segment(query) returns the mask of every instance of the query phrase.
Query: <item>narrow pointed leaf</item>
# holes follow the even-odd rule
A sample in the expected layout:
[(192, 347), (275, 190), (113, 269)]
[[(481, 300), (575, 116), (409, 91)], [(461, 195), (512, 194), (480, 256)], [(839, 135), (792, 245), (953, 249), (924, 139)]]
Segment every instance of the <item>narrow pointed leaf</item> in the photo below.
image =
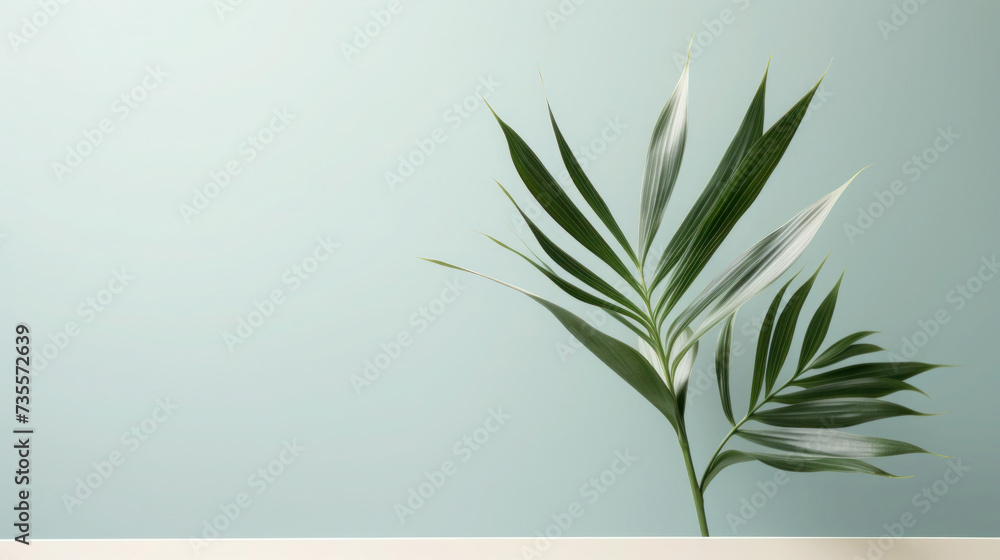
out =
[(848, 346), (839, 352), (828, 356), (822, 357), (812, 364), (808, 369), (819, 369), (827, 367), (856, 356), (877, 352), (884, 351), (885, 349), (877, 345), (865, 343), (861, 343)]
[(763, 389), (765, 377), (769, 344), (775, 319), (784, 294), (794, 277), (780, 289), (774, 298), (766, 314), (759, 333), (752, 380), (749, 411), (754, 409)]
[(709, 482), (725, 468), (735, 464), (755, 460), (777, 469), (793, 472), (834, 472), (867, 474), (895, 478), (903, 478), (886, 472), (866, 462), (852, 458), (828, 457), (813, 457), (794, 455), (780, 455), (733, 450), (729, 450), (720, 454), (712, 464), (706, 473), (702, 486), (702, 492), (706, 489)]
[(743, 453), (767, 465), (777, 469), (793, 472), (835, 472), (868, 474), (896, 478), (901, 478), (886, 472), (866, 462), (853, 458), (821, 457), (812, 457), (793, 455), (782, 455), (736, 451), (739, 453)]
[(660, 259), (654, 279), (650, 285), (650, 290), (654, 289), (677, 263), (689, 248), (693, 236), (703, 223), (709, 211), (736, 170), (750, 148), (763, 135), (764, 105), (767, 71), (764, 76), (736, 133), (718, 166), (697, 200), (672, 238)]
[(729, 383), (732, 341), (732, 334), (735, 321), (735, 312), (724, 325), (719, 337), (715, 358), (717, 381), (722, 407), (725, 414), (731, 425), (735, 425), (734, 417), (732, 408), (730, 388)]
[(623, 278), (638, 289), (638, 285), (628, 269), (610, 246), (581, 212), (523, 139), (494, 112), (494, 116), (500, 125), (507, 141), (512, 161), (519, 175), (529, 191), (539, 204), (560, 226), (583, 246), (603, 261)]
[(807, 247), (837, 200), (857, 174), (840, 187), (805, 209), (783, 225), (747, 250), (720, 273), (695, 299), (678, 318), (671, 327), (672, 338), (680, 330), (688, 326), (710, 305), (715, 305), (695, 331), (693, 340), (697, 340), (722, 320), (776, 280), (794, 263)]
[(710, 483), (721, 471), (730, 466), (737, 464), (756, 460), (753, 456), (744, 452), (733, 450), (726, 450), (719, 454), (707, 468), (701, 483), (701, 491), (704, 493)]
[(927, 416), (899, 404), (877, 399), (855, 398), (844, 398), (794, 404), (756, 412), (750, 419), (767, 424), (780, 427), (815, 428), (841, 428), (892, 417), (914, 415)]
[(672, 192), (682, 160), (686, 137), (687, 104), (689, 84), (688, 64), (686, 63), (679, 80), (671, 96), (663, 109), (655, 126), (648, 150), (641, 192), (640, 218), (639, 222), (640, 262), (645, 262), (645, 258), (660, 226), (665, 208)]
[(775, 324), (768, 356), (766, 372), (766, 389), (765, 394), (770, 394), (774, 386), (789, 351), (799, 315), (810, 290), (819, 272), (818, 268), (815, 273), (801, 286), (795, 291), (782, 311)]
[(677, 405), (669, 389), (646, 359), (635, 349), (619, 340), (597, 330), (581, 318), (559, 306), (539, 296), (511, 284), (477, 272), (441, 261), (432, 259), (423, 259), (432, 263), (449, 268), (464, 271), (493, 281), (523, 293), (550, 311), (569, 332), (598, 358), (659, 410), (676, 430), (678, 419)]
[(943, 366), (918, 362), (878, 362), (876, 363), (865, 363), (846, 366), (804, 378), (795, 380), (791, 384), (803, 387), (812, 387), (830, 383), (869, 378), (883, 378), (904, 381), (916, 375)]
[(557, 141), (562, 159), (573, 182), (590, 207), (601, 220), (633, 261), (637, 263), (637, 258), (631, 246), (607, 205), (592, 183), (584, 172), (579, 162), (566, 141), (557, 124), (550, 105), (548, 108), (550, 119)]
[(634, 332), (643, 340), (649, 340), (648, 334), (626, 319), (626, 317), (642, 325), (646, 325), (647, 321), (631, 311), (604, 300), (584, 290), (562, 278), (550, 268), (539, 262), (510, 247), (502, 242), (486, 234), (490, 240), (527, 261), (567, 294), (582, 302), (602, 308), (611, 316)]
[(772, 397), (772, 401), (780, 403), (793, 404), (826, 399), (854, 397), (876, 398), (884, 396), (900, 391), (908, 390), (923, 393), (915, 387), (903, 381), (889, 378), (875, 377), (877, 378), (861, 378), (822, 384), (790, 393), (780, 394)]
[[(670, 355), (672, 360), (676, 359), (676, 365), (672, 372), (673, 386), (679, 409), (683, 415), (686, 398), (686, 392), (690, 377), (696, 358), (698, 350), (697, 342), (690, 347), (686, 346), (687, 339), (691, 334), (691, 330), (687, 329), (676, 341)], [(685, 353), (682, 357), (675, 353), (683, 348)]]
[(860, 331), (846, 336), (833, 344), (811, 363), (807, 369), (819, 369), (842, 360), (840, 359), (835, 359), (840, 353), (853, 344), (875, 333), (875, 331)]
[(815, 86), (755, 142), (727, 183), (690, 243), (689, 248), (668, 285), (667, 292), (669, 298), (668, 311), (681, 298), (738, 221), (755, 200), (779, 162), (802, 120), (819, 85), (818, 81)]
[(520, 214), (543, 250), (556, 264), (591, 288), (630, 310), (637, 315), (643, 315), (637, 305), (599, 276), (593, 272), (552, 241), (548, 236), (544, 234), (519, 206), (507, 190), (501, 185), (497, 183)]
[(797, 453), (849, 458), (881, 457), (915, 453), (929, 453), (924, 449), (902, 441), (859, 435), (835, 430), (786, 428), (781, 430), (772, 430), (758, 431), (740, 430), (736, 434), (750, 442), (782, 451)]
[(836, 304), (840, 286), (843, 278), (842, 273), (836, 284), (817, 309), (810, 322), (804, 337), (796, 370), (796, 374), (801, 373), (819, 350), (828, 331)]

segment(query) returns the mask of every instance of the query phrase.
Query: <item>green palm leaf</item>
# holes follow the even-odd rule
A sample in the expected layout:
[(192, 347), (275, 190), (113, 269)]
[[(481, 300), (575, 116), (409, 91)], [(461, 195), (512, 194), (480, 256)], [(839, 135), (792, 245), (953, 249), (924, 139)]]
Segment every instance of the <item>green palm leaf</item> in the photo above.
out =
[(679, 170), (686, 140), (688, 84), (688, 64), (686, 63), (675, 89), (664, 107), (654, 128), (647, 154), (645, 169), (640, 198), (640, 209), (639, 230), (640, 246), (639, 255), (641, 264), (645, 262), (646, 256), (661, 224), (663, 213), (672, 192)]
[(778, 292), (774, 298), (766, 314), (759, 333), (755, 358), (751, 389), (749, 410), (754, 409), (762, 391), (766, 375), (768, 350), (774, 322), (784, 294), (795, 277), (793, 276)]
[(811, 402), (804, 402), (756, 412), (749, 418), (762, 423), (780, 427), (813, 428), (842, 428), (878, 420), (900, 416), (930, 416), (898, 404), (873, 398), (840, 398)]
[(903, 381), (889, 378), (861, 378), (816, 385), (814, 387), (776, 396), (771, 400), (779, 403), (792, 404), (825, 399), (852, 397), (879, 398), (900, 391), (912, 391), (924, 393), (915, 387)]
[(668, 284), (665, 295), (667, 312), (671, 309), (684, 294), (738, 221), (754, 201), (780, 160), (800, 124), (819, 85), (818, 83), (776, 123), (755, 142), (725, 186), (692, 239), (689, 249), (681, 260), (674, 275)]
[(732, 334), (736, 315), (734, 313), (725, 324), (720, 334), (716, 354), (716, 366), (717, 382), (723, 411), (731, 425), (735, 425), (735, 421), (733, 413), (729, 383), (732, 342)]
[(767, 364), (765, 375), (766, 385), (766, 393), (770, 393), (774, 386), (779, 372), (784, 364), (790, 347), (798, 317), (810, 290), (819, 272), (819, 267), (816, 272), (800, 287), (794, 292), (789, 301), (782, 311), (775, 324), (768, 353)]
[(843, 272), (834, 287), (823, 301), (812, 317), (803, 340), (796, 372), (800, 373), (805, 370), (807, 365), (819, 349), (828, 331), (836, 305), (839, 290), (843, 277)]
[(522, 138), (512, 129), (494, 112), (494, 116), (500, 125), (507, 141), (512, 160), (519, 175), (529, 191), (539, 204), (560, 226), (583, 246), (603, 261), (638, 291), (641, 289), (629, 270), (596, 229), (586, 218)]
[(634, 263), (638, 264), (637, 258), (628, 241), (604, 200), (586, 175), (565, 139), (557, 124), (551, 108), (546, 100), (553, 130), (556, 137), (561, 157), (573, 182), (582, 196), (627, 253)]
[(474, 274), (521, 292), (534, 300), (551, 312), (568, 331), (606, 365), (657, 408), (676, 430), (678, 426), (678, 416), (677, 405), (672, 394), (646, 359), (637, 351), (630, 346), (597, 330), (581, 318), (559, 306), (539, 296), (518, 287), (489, 276), (471, 270), (434, 259), (423, 259), (429, 262), (442, 266)]
[(912, 444), (895, 440), (854, 434), (841, 431), (822, 429), (787, 428), (780, 430), (752, 431), (743, 429), (738, 435), (747, 441), (782, 451), (831, 457), (859, 458), (891, 456), (914, 453), (929, 453), (925, 450)]
[(707, 487), (709, 482), (723, 469), (737, 463), (755, 460), (777, 469), (793, 472), (831, 472), (868, 474), (894, 478), (906, 478), (890, 474), (866, 462), (852, 458), (824, 457), (811, 457), (791, 455), (780, 455), (748, 452), (735, 450), (728, 450), (721, 454), (710, 466), (703, 483), (703, 489)]
[[(863, 344), (859, 345), (854, 343), (875, 333), (874, 331), (861, 331), (844, 337), (832, 345), (817, 358), (806, 368), (802, 371), (824, 368), (854, 356), (882, 350), (880, 347), (868, 344)], [(851, 349), (856, 346), (864, 348)]]
[(918, 374), (943, 366), (918, 362), (883, 362), (879, 363), (866, 363), (847, 366), (793, 381), (792, 384), (802, 387), (811, 387), (824, 384), (866, 378), (886, 378), (904, 381)]
[(703, 224), (709, 212), (751, 147), (763, 135), (764, 106), (767, 72), (766, 67), (764, 76), (736, 133), (709, 182), (675, 233), (661, 257), (649, 289), (655, 289), (671, 270), (690, 249), (691, 241), (695, 233)]

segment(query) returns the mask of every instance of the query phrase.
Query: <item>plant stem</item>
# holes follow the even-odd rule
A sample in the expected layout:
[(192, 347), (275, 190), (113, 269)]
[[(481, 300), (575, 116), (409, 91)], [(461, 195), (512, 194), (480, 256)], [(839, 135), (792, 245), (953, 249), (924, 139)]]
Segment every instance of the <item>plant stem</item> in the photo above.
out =
[[(683, 415), (681, 412), (677, 420), (677, 429), (678, 441), (682, 451), (702, 536), (710, 536), (705, 512), (703, 494), (694, 467), (690, 451)], [(667, 353), (663, 346), (663, 344), (651, 302), (651, 295), (646, 283), (641, 265), (639, 269), (640, 282), (643, 289), (642, 298), (651, 319), (650, 337), (655, 343), (654, 348), (663, 370), (668, 391), (672, 391), (672, 375), (668, 364)]]
[(678, 439), (683, 453), (686, 468), (698, 518), (701, 534), (704, 537), (710, 536), (705, 512), (703, 493), (702, 493), (699, 482), (695, 473), (687, 438), (686, 430), (682, 417), (679, 421)]

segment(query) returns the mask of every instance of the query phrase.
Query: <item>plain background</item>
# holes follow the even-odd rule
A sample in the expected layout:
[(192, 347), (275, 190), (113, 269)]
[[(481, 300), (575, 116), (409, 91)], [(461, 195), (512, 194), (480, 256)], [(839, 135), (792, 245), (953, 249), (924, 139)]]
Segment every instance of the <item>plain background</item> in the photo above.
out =
[[(767, 186), (710, 265), (699, 287), (743, 249), (871, 163), (846, 192), (798, 265), (811, 270), (830, 254), (816, 290), (822, 294), (847, 270), (829, 340), (855, 330), (880, 330), (874, 341), (897, 353), (941, 309), (947, 317), (913, 359), (962, 365), (923, 374), (916, 384), (932, 398), (909, 394), (895, 400), (942, 416), (889, 420), (858, 427), (856, 432), (903, 439), (972, 466), (955, 484), (943, 483), (949, 460), (925, 454), (876, 461), (905, 480), (834, 474), (795, 475), (771, 493), (775, 470), (755, 463), (732, 467), (714, 482), (705, 500), (714, 535), (878, 536), (908, 513), (916, 519), (907, 536), (995, 536), (999, 511), (995, 354), (1000, 281), (971, 282), (972, 300), (952, 294), (996, 254), (998, 203), (994, 167), (998, 145), (996, 3), (987, 2), (567, 2), (407, 2), (358, 54), (343, 50), (388, 2), (245, 2), (222, 16), (209, 0), (162, 3), (99, 0), (68, 3), (16, 51), (10, 40), (42, 6), (32, 1), (8, 2), (2, 10), (4, 88), (0, 88), (0, 263), (0, 309), (11, 338), (5, 358), (13, 363), (13, 325), (30, 324), (35, 355), (73, 320), (81, 329), (32, 380), (33, 538), (195, 538), (243, 492), (253, 499), (221, 533), (222, 537), (532, 536), (578, 501), (584, 512), (564, 533), (570, 536), (696, 535), (697, 524), (678, 446), (664, 419), (584, 350), (566, 353), (570, 338), (542, 307), (506, 288), (424, 263), (417, 256), (442, 258), (498, 276), (583, 312), (528, 266), (475, 233), (482, 230), (514, 244), (520, 231), (494, 177), (528, 203), (497, 127), (476, 90), (556, 169), (560, 167), (544, 103), (546, 93), (572, 146), (590, 145), (616, 120), (620, 131), (588, 164), (588, 172), (627, 231), (635, 232), (640, 179), (652, 125), (681, 72), (678, 63), (694, 33), (688, 142), (677, 188), (663, 224), (668, 235), (700, 191), (734, 133), (770, 57), (766, 125), (770, 125), (830, 68), (813, 108)], [(700, 470), (726, 429), (706, 351), (698, 362), (688, 421)], [(190, 222), (179, 211), (232, 158), (243, 162), (241, 173)], [(287, 299), (232, 353), (223, 338), (275, 288)], [(61, 181), (51, 167), (105, 117), (116, 127)], [(341, 247), (293, 292), (281, 278), (327, 236)], [(395, 508), (449, 459), (458, 470), (401, 524)], [(410, 342), (372, 384), (356, 392), (351, 379), (403, 332)], [(404, 182), (390, 189), (385, 176), (439, 127), (445, 137)], [(282, 108), (295, 117), (251, 163), (238, 149)], [(136, 278), (89, 322), (77, 310), (123, 268)], [(160, 67), (167, 76), (122, 120), (112, 104), (142, 82), (148, 67)], [(591, 503), (582, 487), (611, 466), (619, 450), (639, 458)], [(500, 407), (510, 420), (469, 456), (454, 448)], [(740, 311), (737, 340), (748, 346), (774, 286)], [(734, 401), (744, 407), (752, 355), (735, 361)], [(135, 449), (121, 435), (144, 422), (156, 429)], [(149, 420), (160, 398), (180, 407), (161, 424)], [(465, 290), (447, 306), (434, 302), (456, 277)], [(305, 451), (278, 470), (283, 443), (294, 441)], [(940, 129), (958, 135), (947, 151), (931, 151)], [(116, 451), (125, 459), (107, 478), (99, 467)], [(424, 307), (436, 319), (422, 331), (412, 316)], [(280, 473), (262, 488), (254, 474), (269, 466)], [(935, 159), (916, 177), (913, 157)], [(886, 202), (896, 179), (906, 190)], [(77, 495), (89, 476), (99, 487)], [(457, 120), (454, 105), (473, 107)], [(924, 488), (936, 499), (921, 507)]]

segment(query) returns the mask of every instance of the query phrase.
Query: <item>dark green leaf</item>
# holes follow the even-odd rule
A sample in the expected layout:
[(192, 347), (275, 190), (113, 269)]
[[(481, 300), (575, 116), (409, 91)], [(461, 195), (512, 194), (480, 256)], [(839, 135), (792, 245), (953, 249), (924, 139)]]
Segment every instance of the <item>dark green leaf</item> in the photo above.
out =
[(873, 344), (863, 343), (853, 344), (845, 348), (838, 353), (827, 357), (823, 361), (818, 360), (807, 369), (819, 369), (827, 367), (856, 356), (877, 352), (884, 351), (884, 348)]
[(758, 338), (752, 381), (749, 411), (754, 409), (763, 388), (767, 361), (767, 356), (773, 324), (784, 293), (794, 278), (794, 275), (778, 292), (772, 302), (763, 321)]
[(720, 334), (715, 358), (716, 370), (718, 385), (722, 407), (725, 414), (731, 425), (735, 425), (734, 415), (733, 415), (729, 382), (732, 341), (732, 334), (736, 316), (734, 313), (725, 324)]
[(601, 220), (634, 262), (638, 264), (637, 258), (628, 241), (604, 200), (586, 175), (565, 139), (557, 124), (550, 105), (548, 107), (550, 119), (557, 141), (562, 159), (572, 180), (581, 194), (595, 213)]
[(648, 325), (648, 321), (629, 310), (606, 301), (585, 291), (562, 278), (542, 262), (538, 262), (489, 235), (483, 234), (495, 243), (519, 256), (528, 262), (566, 293), (582, 302), (602, 308), (611, 316), (627, 327), (647, 342), (651, 342), (647, 332), (625, 319), (626, 317), (644, 326)]
[(506, 189), (498, 183), (504, 193), (519, 212), (543, 250), (555, 263), (588, 286), (639, 315), (643, 314), (638, 306), (600, 277), (574, 258), (548, 238), (523, 211)]
[(513, 163), (519, 175), (529, 191), (543, 209), (566, 231), (583, 246), (603, 261), (636, 289), (641, 290), (631, 273), (615, 252), (586, 218), (522, 138), (512, 129), (494, 112), (494, 116), (500, 125), (506, 138)]
[(898, 404), (877, 399), (857, 398), (844, 398), (794, 404), (766, 410), (761, 410), (752, 415), (751, 419), (767, 424), (780, 427), (819, 428), (842, 428), (886, 418), (909, 415), (928, 416)]
[(839, 290), (843, 277), (843, 272), (836, 284), (817, 309), (810, 322), (804, 337), (797, 367), (796, 374), (801, 373), (820, 348), (829, 328), (836, 305)]
[(568, 331), (597, 357), (658, 409), (676, 430), (678, 425), (678, 414), (676, 402), (668, 387), (649, 363), (637, 350), (626, 344), (597, 330), (588, 323), (574, 314), (551, 302), (532, 293), (510, 284), (483, 274), (434, 259), (423, 259), (438, 265), (475, 274), (516, 290), (528, 296), (550, 311)]
[(789, 351), (799, 315), (804, 303), (819, 272), (819, 267), (816, 272), (801, 286), (795, 291), (777, 319), (772, 336), (768, 357), (766, 373), (766, 388), (765, 395), (770, 394), (774, 386)]
[(709, 482), (726, 467), (740, 463), (755, 460), (777, 469), (794, 472), (835, 472), (868, 474), (896, 478), (906, 478), (896, 476), (886, 472), (866, 462), (857, 459), (849, 458), (814, 457), (791, 455), (781, 455), (749, 452), (734, 450), (729, 450), (720, 454), (710, 466), (705, 475), (702, 485), (702, 493), (707, 487)]
[(805, 369), (819, 369), (840, 361), (847, 358), (840, 358), (839, 354), (856, 342), (875, 333), (875, 331), (860, 331), (844, 337), (833, 344), (826, 350), (811, 364)]
[(929, 453), (923, 449), (903, 441), (859, 435), (835, 430), (786, 428), (781, 430), (752, 431), (740, 430), (736, 434), (750, 442), (782, 451), (836, 457), (858, 458), (891, 456), (914, 453)]
[(842, 381), (820, 384), (795, 392), (777, 395), (772, 398), (774, 402), (790, 404), (826, 399), (850, 397), (858, 397), (877, 398), (900, 391), (908, 390), (923, 393), (913, 386), (903, 381), (881, 377), (873, 378), (858, 378)]
[(809, 387), (836, 382), (867, 378), (885, 378), (904, 381), (916, 375), (943, 366), (918, 362), (876, 362), (850, 365), (793, 381), (792, 384), (803, 387)]
[(701, 491), (704, 493), (711, 481), (724, 469), (732, 465), (755, 460), (755, 458), (744, 452), (732, 450), (727, 450), (719, 454), (707, 468), (701, 483)]

